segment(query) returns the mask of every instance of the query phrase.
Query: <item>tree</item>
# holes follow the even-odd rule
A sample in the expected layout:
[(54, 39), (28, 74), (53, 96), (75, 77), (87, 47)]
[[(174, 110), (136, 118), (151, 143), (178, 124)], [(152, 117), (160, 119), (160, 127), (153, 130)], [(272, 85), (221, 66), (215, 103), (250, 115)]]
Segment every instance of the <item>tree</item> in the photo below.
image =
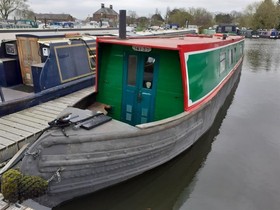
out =
[(193, 24), (203, 28), (210, 28), (208, 27), (213, 26), (213, 15), (205, 9), (203, 8), (190, 8), (189, 11), (189, 13), (192, 17), (192, 22), (189, 21), (189, 24)]
[(159, 26), (162, 25), (162, 24), (164, 21), (161, 15), (156, 13), (157, 14), (152, 15), (151, 20), (151, 25), (155, 26)]
[(29, 6), (26, 5), (27, 0), (0, 0), (0, 14), (2, 19), (7, 20), (10, 14), (16, 11), (16, 10), (20, 10), (25, 8)]
[(35, 14), (31, 9), (30, 10), (28, 5), (27, 4), (26, 6), (21, 8), (22, 9), (17, 9), (15, 12), (15, 17), (16, 15), (17, 19), (35, 19), (36, 17), (35, 18)]
[(270, 29), (278, 27), (279, 21), (278, 11), (276, 6), (272, 0), (264, 0), (259, 6), (256, 11), (254, 15), (253, 22), (252, 24), (254, 28), (266, 29)]
[(168, 21), (169, 24), (175, 23), (180, 25), (180, 27), (185, 27), (186, 25), (186, 21), (192, 21), (192, 16), (183, 8), (179, 9), (173, 9), (170, 13), (170, 15)]
[(238, 18), (238, 21), (239, 25), (243, 27), (256, 29), (258, 29), (253, 27), (254, 15), (255, 14), (258, 7), (259, 7), (260, 3), (254, 2), (256, 3), (249, 4), (245, 9), (240, 15)]
[(233, 18), (230, 14), (220, 13), (215, 16), (215, 20), (216, 24), (231, 23), (233, 22)]
[(139, 17), (137, 20), (138, 27), (136, 28), (139, 30), (146, 30), (144, 29), (148, 28), (149, 24), (150, 23), (148, 18), (146, 17)]
[(128, 25), (133, 24), (135, 24), (137, 17), (137, 15), (135, 11), (133, 11), (129, 10), (128, 12), (127, 23)]
[(167, 23), (169, 19), (171, 11), (169, 7), (167, 7), (166, 11), (165, 20), (166, 24)]

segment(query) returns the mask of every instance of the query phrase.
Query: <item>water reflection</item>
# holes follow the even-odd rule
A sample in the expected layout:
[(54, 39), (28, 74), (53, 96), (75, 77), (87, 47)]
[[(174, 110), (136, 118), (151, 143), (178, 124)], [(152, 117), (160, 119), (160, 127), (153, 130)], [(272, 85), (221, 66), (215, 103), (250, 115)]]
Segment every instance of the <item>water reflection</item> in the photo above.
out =
[(246, 39), (245, 44), (245, 48), (247, 48), (247, 51), (245, 51), (245, 59), (248, 59), (246, 63), (250, 66), (247, 67), (253, 72), (264, 71), (262, 70), (271, 71), (278, 71), (280, 62), (280, 40), (260, 39)]
[(211, 149), (211, 145), (215, 137), (219, 133), (219, 129), (229, 107), (232, 102), (235, 91), (238, 84), (238, 82), (221, 109), (213, 125), (206, 134), (201, 137), (196, 144), (184, 153), (166, 164), (159, 167), (133, 179), (122, 184), (117, 185), (99, 192), (87, 195), (65, 203), (53, 209), (56, 210), (75, 210), (80, 208), (84, 210), (88, 209), (93, 210), (169, 210), (179, 208), (181, 204), (191, 191), (191, 188), (187, 188), (189, 183), (193, 181), (195, 175), (202, 165)]

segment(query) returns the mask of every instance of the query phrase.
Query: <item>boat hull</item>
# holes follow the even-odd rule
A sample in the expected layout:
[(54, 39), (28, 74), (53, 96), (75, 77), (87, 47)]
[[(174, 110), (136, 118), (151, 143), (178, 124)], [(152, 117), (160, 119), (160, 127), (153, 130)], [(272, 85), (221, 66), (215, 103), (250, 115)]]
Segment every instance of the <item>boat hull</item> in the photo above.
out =
[(50, 130), (46, 133), (30, 147), (27, 154), (34, 154), (32, 155), (26, 155), (22, 161), (21, 170), (24, 174), (36, 175), (48, 179), (58, 170), (61, 178), (60, 182), (52, 181), (49, 186), (49, 190), (47, 194), (35, 200), (48, 207), (53, 207), (67, 200), (111, 186), (129, 179), (165, 163), (178, 155), (193, 145), (212, 125), (217, 114), (239, 78), (241, 70), (242, 62), (239, 62), (239, 66), (234, 70), (226, 82), (212, 99), (195, 110), (191, 112), (185, 112), (165, 122), (145, 127), (130, 126), (121, 122), (113, 120), (88, 131), (81, 129), (66, 128), (64, 133), (59, 129)]

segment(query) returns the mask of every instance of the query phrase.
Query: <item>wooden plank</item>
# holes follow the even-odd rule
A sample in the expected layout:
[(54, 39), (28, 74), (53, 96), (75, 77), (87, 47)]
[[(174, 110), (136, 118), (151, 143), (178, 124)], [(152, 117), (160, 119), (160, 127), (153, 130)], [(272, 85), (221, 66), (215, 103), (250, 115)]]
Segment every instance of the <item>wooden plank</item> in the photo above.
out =
[(15, 141), (9, 140), (5, 138), (1, 137), (0, 138), (0, 144), (4, 146), (9, 146), (15, 143)]
[(0, 130), (0, 136), (7, 139), (11, 140), (18, 141), (22, 140), (22, 137), (18, 135), (5, 131)]
[(5, 125), (10, 126), (14, 128), (16, 128), (26, 131), (33, 133), (36, 133), (40, 131), (40, 129), (31, 127), (29, 126), (27, 126), (18, 122), (8, 121), (10, 120), (0, 118), (0, 123)]
[(66, 98), (60, 98), (55, 101), (60, 102), (68, 105), (72, 105), (75, 101), (76, 100), (69, 100)]
[(45, 107), (39, 107), (37, 106), (32, 109), (33, 110), (42, 111), (48, 113), (53, 114), (51, 115), (56, 115), (60, 113), (59, 111), (52, 110), (44, 108)]
[(14, 134), (20, 135), (20, 136), (24, 137), (28, 137), (33, 135), (33, 133), (31, 132), (21, 130), (17, 128), (15, 128), (5, 125), (1, 123), (0, 124), (0, 130), (10, 132)]
[(42, 124), (31, 122), (33, 121), (26, 120), (19, 118), (13, 116), (13, 115), (11, 116), (7, 115), (9, 116), (5, 116), (1, 119), (9, 120), (13, 122), (17, 122), (22, 124), (27, 125), (34, 128), (41, 129), (43, 129), (47, 126), (43, 125), (40, 125)]
[(45, 123), (53, 120), (54, 118), (50, 116), (47, 116), (39, 115), (35, 113), (31, 112), (24, 112), (23, 115), (29, 116), (35, 119), (41, 120)]
[(55, 104), (56, 103), (51, 104), (43, 103), (45, 104), (41, 104), (37, 106), (47, 109), (56, 111), (61, 112), (62, 110), (66, 108), (67, 107), (63, 108), (54, 106)]
[(36, 114), (40, 116), (44, 116), (49, 118), (54, 119), (56, 118), (56, 115), (48, 113), (42, 111), (32, 110), (28, 110), (27, 114), (28, 113), (31, 113)]
[(68, 104), (57, 102), (59, 101), (50, 101), (44, 104), (51, 105), (52, 105), (60, 108), (63, 109), (67, 108)]
[[(32, 115), (24, 113), (25, 112), (20, 112), (22, 113), (16, 113), (12, 114), (13, 117), (20, 118), (20, 119), (28, 121), (39, 124), (43, 126), (47, 126), (47, 120), (44, 120), (40, 118), (34, 118)], [(45, 117), (44, 117), (45, 119), (47, 118)]]

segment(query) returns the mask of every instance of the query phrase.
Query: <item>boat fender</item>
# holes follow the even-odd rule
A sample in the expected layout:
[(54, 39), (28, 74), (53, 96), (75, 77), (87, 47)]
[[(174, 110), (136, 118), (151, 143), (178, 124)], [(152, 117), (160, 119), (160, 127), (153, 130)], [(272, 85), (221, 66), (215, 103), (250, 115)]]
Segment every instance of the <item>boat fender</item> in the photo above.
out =
[(42, 196), (42, 195), (46, 194), (48, 187), (49, 182), (41, 177), (35, 176), (23, 175), (19, 170), (15, 169), (11, 169), (6, 172), (5, 172), (1, 178), (1, 192), (3, 195), (5, 200), (9, 201), (10, 203), (23, 202), (24, 200), (31, 199)]
[(59, 168), (50, 179), (46, 180), (38, 176), (34, 176), (26, 175), (22, 174), (18, 169), (10, 169), (4, 173), (2, 177), (1, 178), (1, 192), (3, 195), (4, 199), (10, 202), (11, 203), (22, 202), (28, 199), (31, 199), (39, 197), (47, 193), (48, 188), (50, 182), (56, 181), (58, 184), (61, 180), (61, 172), (65, 169), (63, 168)]

